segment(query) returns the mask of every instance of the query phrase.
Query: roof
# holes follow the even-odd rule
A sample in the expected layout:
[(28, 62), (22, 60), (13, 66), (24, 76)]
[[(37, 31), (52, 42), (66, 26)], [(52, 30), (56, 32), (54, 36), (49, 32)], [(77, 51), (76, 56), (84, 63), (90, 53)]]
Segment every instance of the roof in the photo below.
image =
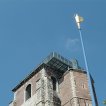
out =
[(42, 62), (44, 63), (51, 67), (52, 68), (54, 68), (63, 72), (67, 70), (69, 66), (71, 69), (72, 65), (72, 62), (68, 60), (60, 55), (54, 52), (53, 52)]
[(16, 87), (11, 90), (14, 92), (19, 88), (32, 77), (39, 71), (43, 68), (43, 67), (48, 66), (59, 71), (64, 72), (69, 68), (72, 68), (72, 62), (68, 60), (60, 55), (54, 52), (52, 52), (49, 56), (42, 61), (41, 64), (39, 64), (37, 68), (36, 68), (26, 77), (21, 81), (20, 82)]

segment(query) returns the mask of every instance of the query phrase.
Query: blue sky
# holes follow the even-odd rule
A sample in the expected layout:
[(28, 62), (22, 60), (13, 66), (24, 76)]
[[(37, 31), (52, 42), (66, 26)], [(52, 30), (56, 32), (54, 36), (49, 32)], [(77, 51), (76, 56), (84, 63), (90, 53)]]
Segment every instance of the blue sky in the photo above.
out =
[(54, 51), (60, 54), (70, 60), (74, 58), (78, 59), (79, 63), (81, 67), (85, 68), (84, 63), (79, 35), (75, 22), (73, 17), (75, 13), (79, 13), (80, 15), (84, 17), (84, 21), (82, 24), (82, 32), (87, 58), (88, 63), (89, 71), (92, 75), (95, 81), (95, 86), (99, 103), (100, 106), (103, 106), (102, 102), (106, 97), (106, 59), (106, 11), (106, 0), (0, 0), (0, 73), (1, 71), (0, 78), (0, 105), (3, 106), (8, 106), (9, 102), (13, 99), (13, 94), (11, 91), (12, 88), (16, 86), (19, 82), (21, 80), (29, 73), (50, 53)]

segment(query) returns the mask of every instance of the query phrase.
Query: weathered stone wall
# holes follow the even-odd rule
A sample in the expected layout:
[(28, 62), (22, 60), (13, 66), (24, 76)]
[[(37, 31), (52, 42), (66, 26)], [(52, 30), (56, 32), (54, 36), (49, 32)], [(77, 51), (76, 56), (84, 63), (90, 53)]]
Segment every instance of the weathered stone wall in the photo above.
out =
[[(16, 101), (16, 105), (15, 105), (12, 103), (11, 102), (10, 106), (55, 106), (53, 105), (58, 103), (54, 103), (54, 99), (52, 98), (54, 98), (53, 87), (51, 77), (51, 75), (55, 75), (54, 74), (53, 72), (50, 76), (48, 73), (49, 73), (47, 68), (47, 70), (44, 69), (46, 68), (44, 68), (42, 69), (31, 78), (23, 85), (14, 93), (14, 101)], [(29, 99), (25, 101), (25, 90), (27, 86), (27, 85), (31, 84), (31, 98), (29, 98)]]
[[(72, 70), (66, 71), (64, 74), (58, 71), (59, 70), (55, 70), (48, 68), (43, 68), (31, 78), (23, 85), (14, 93), (14, 102), (11, 103), (10, 106), (87, 106), (88, 103), (90, 105), (88, 106), (92, 106), (91, 103), (91, 98), (89, 93), (88, 82), (86, 73), (80, 72), (81, 71)], [(31, 94), (32, 96), (26, 102), (25, 99), (25, 90), (28, 84), (31, 84), (31, 90), (32, 90)], [(53, 90), (53, 83), (51, 78), (52, 76), (56, 78), (57, 82), (56, 83), (56, 91)]]
[[(61, 102), (59, 96), (59, 77), (61, 77), (60, 73), (58, 71), (48, 68), (46, 68), (46, 76), (48, 83), (47, 82), (47, 87), (45, 87), (49, 90), (45, 93), (47, 93), (49, 102), (49, 105), (48, 104), (46, 105), (45, 103), (45, 106), (57, 106), (61, 106)], [(56, 79), (56, 89), (54, 92), (53, 87), (53, 85), (51, 77), (57, 78)], [(50, 102), (51, 102), (51, 103), (50, 104)]]

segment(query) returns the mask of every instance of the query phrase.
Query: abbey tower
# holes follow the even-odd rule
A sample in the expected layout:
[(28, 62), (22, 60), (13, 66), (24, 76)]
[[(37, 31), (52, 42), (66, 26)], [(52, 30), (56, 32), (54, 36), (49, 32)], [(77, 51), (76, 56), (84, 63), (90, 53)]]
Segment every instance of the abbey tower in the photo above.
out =
[[(86, 71), (85, 71), (79, 67), (78, 63), (76, 60), (72, 61), (70, 61), (66, 59), (58, 54), (53, 52), (34, 70), (24, 79), (12, 90), (14, 93), (14, 97), (13, 101), (8, 105), (11, 106), (92, 106), (92, 102), (89, 88), (88, 84), (88, 80)], [(95, 99), (96, 104), (97, 102), (94, 86), (94, 82), (92, 78), (91, 77), (92, 84), (92, 88), (94, 93)], [(95, 105), (98, 106), (98, 104)]]

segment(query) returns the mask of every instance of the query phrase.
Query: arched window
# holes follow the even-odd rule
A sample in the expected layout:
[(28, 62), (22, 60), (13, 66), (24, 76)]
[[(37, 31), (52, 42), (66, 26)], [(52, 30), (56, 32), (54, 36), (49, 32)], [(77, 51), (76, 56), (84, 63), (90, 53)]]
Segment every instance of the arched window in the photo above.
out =
[(56, 91), (56, 78), (52, 76), (52, 78), (51, 76), (53, 86), (53, 90)]
[(28, 100), (31, 96), (31, 84), (30, 84), (26, 87), (25, 96), (25, 100)]

